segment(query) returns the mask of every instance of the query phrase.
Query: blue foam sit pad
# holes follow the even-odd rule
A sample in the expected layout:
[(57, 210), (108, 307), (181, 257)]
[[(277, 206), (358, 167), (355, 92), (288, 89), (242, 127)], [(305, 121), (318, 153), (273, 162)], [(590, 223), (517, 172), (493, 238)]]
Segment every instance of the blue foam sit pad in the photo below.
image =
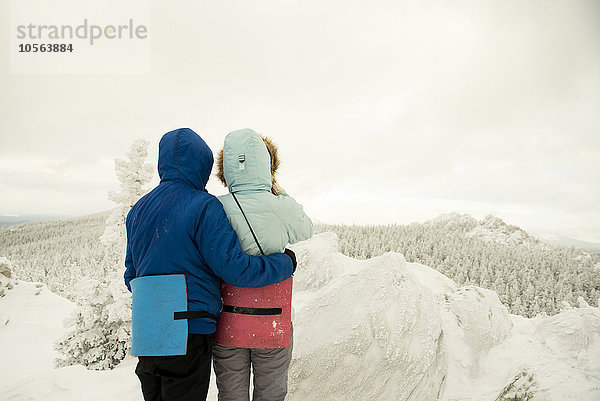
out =
[(188, 323), (186, 319), (174, 320), (174, 312), (187, 311), (187, 292), (184, 274), (174, 275), (147, 276), (135, 278), (131, 281), (132, 299), (132, 345), (130, 353), (133, 356), (162, 356), (185, 355), (187, 351)]

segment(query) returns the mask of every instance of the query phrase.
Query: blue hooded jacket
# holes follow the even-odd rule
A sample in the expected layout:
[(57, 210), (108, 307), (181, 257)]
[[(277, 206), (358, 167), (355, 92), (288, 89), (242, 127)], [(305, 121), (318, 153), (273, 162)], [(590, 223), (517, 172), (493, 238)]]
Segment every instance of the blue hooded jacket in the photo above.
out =
[[(136, 277), (169, 274), (182, 274), (186, 276), (188, 302), (188, 311), (206, 311), (218, 317), (221, 311), (220, 278), (232, 285), (242, 287), (260, 287), (282, 281), (291, 276), (293, 267), (291, 260), (287, 255), (279, 253), (266, 256), (250, 256), (242, 251), (237, 235), (229, 223), (222, 205), (216, 197), (207, 193), (205, 189), (213, 164), (213, 155), (207, 144), (194, 132), (186, 127), (166, 133), (160, 141), (158, 169), (161, 183), (136, 203), (130, 211), (126, 219), (127, 241), (125, 283), (130, 291), (130, 281)], [(189, 333), (208, 334), (215, 332), (215, 321), (211, 319), (189, 319)]]

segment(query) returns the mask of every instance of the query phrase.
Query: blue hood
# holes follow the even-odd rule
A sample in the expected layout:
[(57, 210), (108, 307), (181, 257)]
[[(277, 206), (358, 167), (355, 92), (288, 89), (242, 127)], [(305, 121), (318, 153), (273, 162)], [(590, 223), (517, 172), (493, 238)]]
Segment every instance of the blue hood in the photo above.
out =
[(199, 190), (204, 190), (209, 178), (212, 169), (213, 161), (213, 155), (211, 150), (202, 138), (189, 128), (181, 128), (166, 133), (162, 138), (159, 144), (159, 150), (158, 171), (161, 182), (168, 181), (173, 181), (185, 184)]

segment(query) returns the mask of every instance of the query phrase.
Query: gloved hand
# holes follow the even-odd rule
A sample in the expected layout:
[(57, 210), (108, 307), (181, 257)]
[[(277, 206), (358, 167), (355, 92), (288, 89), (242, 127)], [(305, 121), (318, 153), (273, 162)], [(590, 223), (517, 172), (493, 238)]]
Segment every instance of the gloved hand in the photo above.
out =
[(293, 265), (293, 270), (292, 275), (294, 274), (297, 266), (297, 263), (295, 253), (290, 249), (286, 248), (284, 251), (284, 253), (290, 257), (292, 261)]

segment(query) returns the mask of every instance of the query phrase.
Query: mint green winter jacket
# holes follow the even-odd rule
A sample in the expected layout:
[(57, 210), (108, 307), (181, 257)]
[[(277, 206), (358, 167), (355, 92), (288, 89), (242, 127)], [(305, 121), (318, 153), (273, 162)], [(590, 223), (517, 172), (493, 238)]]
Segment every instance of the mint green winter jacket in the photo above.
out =
[(282, 252), (286, 246), (310, 238), (313, 234), (313, 225), (300, 204), (284, 192), (276, 196), (272, 193), (271, 158), (266, 146), (260, 135), (250, 129), (241, 129), (232, 132), (225, 137), (222, 161), (223, 165), (222, 172), (230, 193), (219, 197), (231, 224), (237, 233), (243, 250), (251, 255), (261, 255), (246, 221), (231, 193), (235, 194), (265, 254)]

